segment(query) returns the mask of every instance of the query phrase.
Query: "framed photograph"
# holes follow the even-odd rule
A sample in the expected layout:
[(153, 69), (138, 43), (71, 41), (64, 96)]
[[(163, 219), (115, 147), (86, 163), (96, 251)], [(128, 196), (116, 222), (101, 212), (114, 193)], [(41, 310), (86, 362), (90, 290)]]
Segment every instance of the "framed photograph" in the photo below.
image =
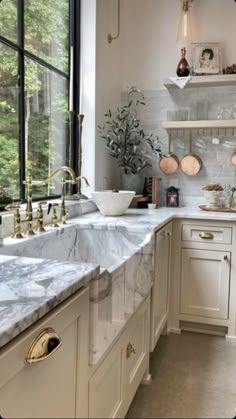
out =
[(192, 75), (213, 75), (222, 74), (222, 45), (219, 43), (191, 43), (192, 53)]

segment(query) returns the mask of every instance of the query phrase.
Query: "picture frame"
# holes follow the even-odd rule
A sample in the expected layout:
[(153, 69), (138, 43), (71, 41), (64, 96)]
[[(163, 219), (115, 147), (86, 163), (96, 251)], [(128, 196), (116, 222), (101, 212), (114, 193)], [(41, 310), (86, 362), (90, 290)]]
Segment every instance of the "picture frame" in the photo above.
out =
[(213, 75), (222, 74), (222, 43), (191, 43), (192, 67), (192, 75), (198, 76), (207, 75)]

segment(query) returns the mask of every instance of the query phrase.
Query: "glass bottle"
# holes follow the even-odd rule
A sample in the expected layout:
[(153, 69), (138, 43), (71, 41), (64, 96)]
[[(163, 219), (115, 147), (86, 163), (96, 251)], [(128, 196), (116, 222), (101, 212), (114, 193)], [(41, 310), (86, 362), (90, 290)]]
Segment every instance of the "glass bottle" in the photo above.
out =
[(176, 74), (177, 72), (178, 77), (187, 77), (190, 73), (190, 68), (188, 63), (185, 57), (186, 55), (186, 48), (182, 48), (181, 51), (182, 57), (177, 67)]

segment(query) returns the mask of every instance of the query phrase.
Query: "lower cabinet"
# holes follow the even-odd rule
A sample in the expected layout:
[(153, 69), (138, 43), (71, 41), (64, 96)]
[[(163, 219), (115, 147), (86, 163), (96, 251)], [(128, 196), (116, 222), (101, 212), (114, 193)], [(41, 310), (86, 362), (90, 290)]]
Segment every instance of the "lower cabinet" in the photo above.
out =
[[(7, 418), (61, 418), (88, 417), (88, 392), (86, 383), (88, 372), (88, 321), (89, 293), (87, 289), (73, 297), (25, 332), (13, 342), (0, 352), (0, 416)], [(33, 363), (25, 362), (27, 353), (32, 344)], [(48, 349), (51, 344), (54, 351), (48, 358)], [(34, 343), (41, 334), (42, 338), (35, 347)], [(53, 328), (53, 340), (50, 334)]]
[(151, 296), (151, 351), (153, 351), (163, 330), (163, 329), (166, 324), (168, 319), (170, 286), (171, 266), (171, 251), (172, 223), (170, 223), (157, 233), (156, 234), (155, 242), (154, 277), (154, 283)]
[(145, 373), (148, 373), (149, 367), (149, 335), (150, 313), (150, 298), (148, 297), (129, 321), (125, 330), (118, 340), (113, 346), (106, 357), (91, 377), (89, 383), (89, 418), (124, 418)]
[(223, 319), (228, 319), (229, 294), (230, 276), (230, 265), (231, 253), (223, 251), (190, 249), (182, 249), (181, 260), (181, 299), (180, 309), (182, 314), (186, 314), (210, 318)]

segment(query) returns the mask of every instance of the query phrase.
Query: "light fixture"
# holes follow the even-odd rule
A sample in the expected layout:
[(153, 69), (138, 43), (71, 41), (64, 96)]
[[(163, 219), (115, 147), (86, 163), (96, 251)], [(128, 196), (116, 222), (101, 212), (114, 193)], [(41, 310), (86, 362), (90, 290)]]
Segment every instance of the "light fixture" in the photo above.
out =
[(192, 42), (192, 33), (191, 22), (190, 7), (193, 0), (182, 0), (182, 7), (181, 16), (178, 29), (177, 38), (177, 43), (186, 46)]

